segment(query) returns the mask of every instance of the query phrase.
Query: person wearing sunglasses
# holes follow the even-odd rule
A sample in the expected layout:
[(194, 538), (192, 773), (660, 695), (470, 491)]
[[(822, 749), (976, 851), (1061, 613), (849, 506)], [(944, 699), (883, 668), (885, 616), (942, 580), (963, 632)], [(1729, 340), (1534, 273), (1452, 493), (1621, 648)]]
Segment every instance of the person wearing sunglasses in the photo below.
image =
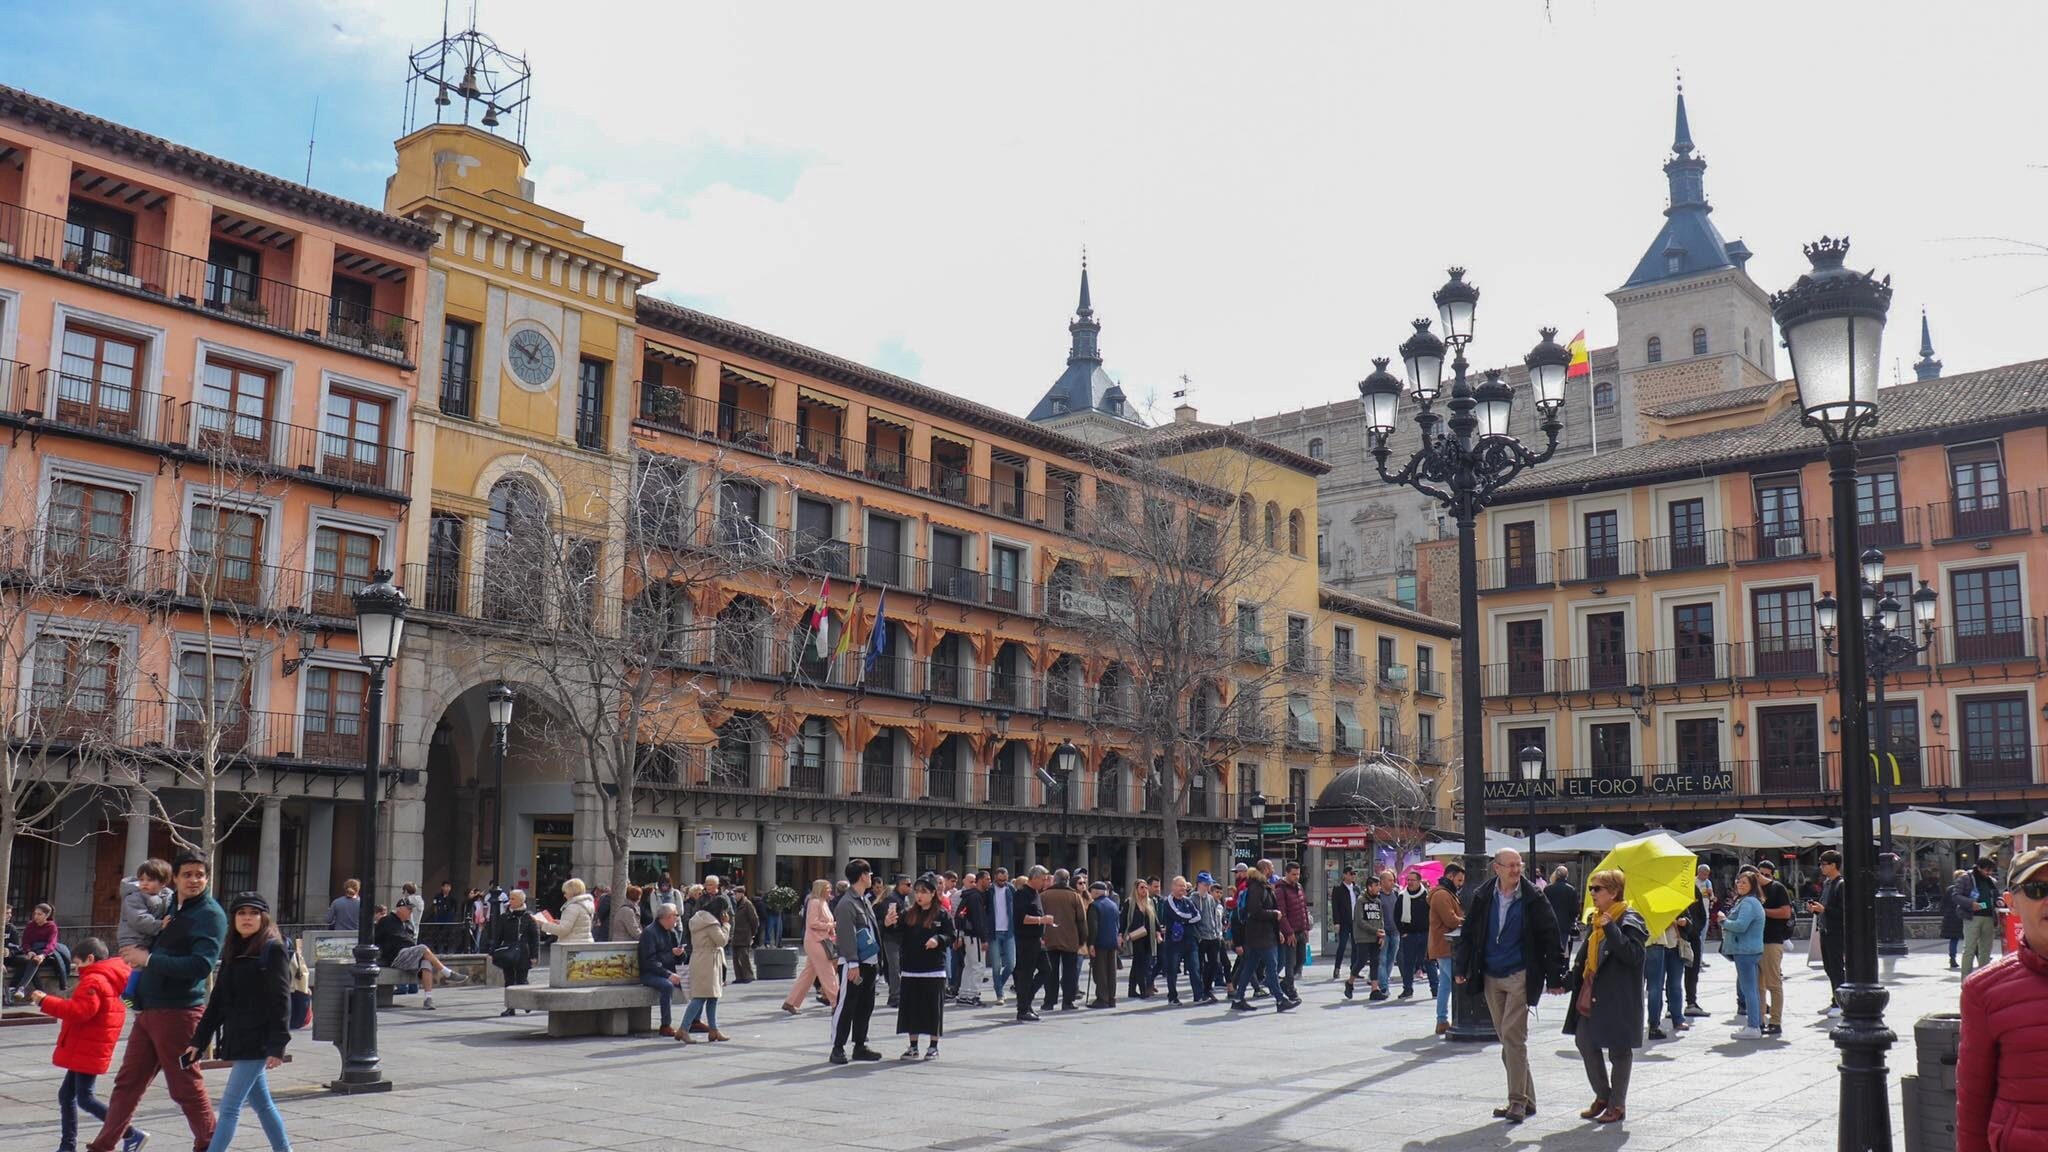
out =
[(1566, 981), (1569, 1008), (1562, 1031), (1574, 1037), (1594, 1093), (1594, 1101), (1580, 1116), (1604, 1125), (1623, 1121), (1634, 1049), (1644, 1044), (1646, 921), (1625, 899), (1626, 877), (1620, 869), (1603, 869), (1589, 877), (1587, 889), (1595, 909)]
[(1972, 973), (1963, 982), (1957, 1084), (1956, 1152), (1983, 1152), (2048, 1147), (2048, 1066), (2039, 1057), (2048, 1047), (2048, 848), (2035, 848), (2016, 857), (2009, 872), (2007, 897), (2022, 926), (2022, 942), (2016, 950)]

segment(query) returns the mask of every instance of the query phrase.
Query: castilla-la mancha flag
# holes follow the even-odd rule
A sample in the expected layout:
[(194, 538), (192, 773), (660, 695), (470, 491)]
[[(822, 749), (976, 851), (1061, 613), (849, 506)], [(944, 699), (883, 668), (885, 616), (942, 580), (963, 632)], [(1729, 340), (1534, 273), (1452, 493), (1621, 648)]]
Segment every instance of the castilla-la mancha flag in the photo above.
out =
[(1566, 380), (1583, 377), (1590, 374), (1590, 364), (1585, 331), (1581, 330), (1570, 342), (1568, 346), (1570, 357)]

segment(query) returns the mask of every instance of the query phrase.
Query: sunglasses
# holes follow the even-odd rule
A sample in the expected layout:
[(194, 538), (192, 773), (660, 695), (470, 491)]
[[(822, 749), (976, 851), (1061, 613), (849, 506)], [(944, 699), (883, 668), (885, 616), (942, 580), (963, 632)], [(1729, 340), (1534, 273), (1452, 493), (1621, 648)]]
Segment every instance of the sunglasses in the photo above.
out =
[(2016, 886), (2018, 891), (2027, 899), (2035, 901), (2048, 900), (2048, 879), (2039, 881), (2029, 881)]
[(1602, 884), (1594, 884), (1589, 886), (1589, 891), (1594, 892), (1600, 892), (1608, 890), (1606, 886)]

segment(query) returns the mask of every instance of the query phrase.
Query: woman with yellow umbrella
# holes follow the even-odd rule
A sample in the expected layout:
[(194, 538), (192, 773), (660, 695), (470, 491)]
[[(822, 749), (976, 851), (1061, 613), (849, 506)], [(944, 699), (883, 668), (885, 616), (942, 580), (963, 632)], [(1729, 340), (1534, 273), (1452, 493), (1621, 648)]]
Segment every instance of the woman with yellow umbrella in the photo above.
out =
[(1568, 1010), (1563, 1032), (1574, 1037), (1596, 1098), (1580, 1115), (1603, 1125), (1624, 1120), (1633, 1049), (1643, 1045), (1645, 1012), (1643, 966), (1648, 930), (1642, 915), (1630, 907), (1626, 894), (1627, 878), (1619, 869), (1605, 868), (1590, 875), (1586, 890), (1593, 909), (1587, 933), (1567, 979)]

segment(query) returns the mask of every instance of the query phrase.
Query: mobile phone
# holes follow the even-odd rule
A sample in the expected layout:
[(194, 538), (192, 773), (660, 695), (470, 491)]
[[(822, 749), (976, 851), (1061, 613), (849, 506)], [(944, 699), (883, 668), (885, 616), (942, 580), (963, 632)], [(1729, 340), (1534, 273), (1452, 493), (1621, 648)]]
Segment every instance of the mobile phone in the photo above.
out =
[(181, 1069), (189, 1070), (192, 1066), (194, 1062), (192, 1054), (188, 1051), (179, 1053), (178, 1062)]

